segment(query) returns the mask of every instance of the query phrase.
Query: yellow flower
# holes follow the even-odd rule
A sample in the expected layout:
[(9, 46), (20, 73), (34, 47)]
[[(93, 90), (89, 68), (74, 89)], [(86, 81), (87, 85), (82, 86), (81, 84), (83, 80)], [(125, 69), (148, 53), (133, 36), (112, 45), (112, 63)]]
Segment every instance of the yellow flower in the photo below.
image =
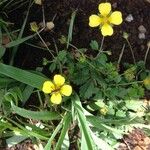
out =
[(97, 15), (94, 14), (89, 17), (89, 26), (91, 27), (95, 27), (100, 26), (102, 35), (105, 36), (111, 36), (113, 34), (113, 30), (112, 25), (120, 25), (122, 22), (122, 13), (119, 11), (117, 11), (111, 12), (111, 4), (106, 2), (107, 3), (103, 3), (99, 4), (98, 9), (99, 9), (99, 13), (101, 14)]
[(65, 83), (65, 78), (62, 76), (58, 74), (54, 76), (53, 81), (54, 82), (49, 81), (45, 81), (43, 84), (43, 86), (42, 91), (47, 94), (51, 94), (51, 98), (50, 99), (52, 103), (56, 104), (60, 104), (62, 100), (62, 96), (64, 95), (65, 96), (70, 96), (72, 92), (72, 87), (70, 85), (66, 84)]
[(106, 115), (108, 111), (109, 110), (105, 107), (104, 107), (100, 109), (100, 113), (103, 115)]

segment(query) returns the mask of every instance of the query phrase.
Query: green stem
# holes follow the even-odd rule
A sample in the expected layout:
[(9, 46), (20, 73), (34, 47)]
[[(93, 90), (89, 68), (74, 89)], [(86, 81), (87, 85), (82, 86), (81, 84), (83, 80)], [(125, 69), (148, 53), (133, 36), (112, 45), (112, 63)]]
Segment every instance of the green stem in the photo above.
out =
[(44, 107), (41, 96), (39, 91), (37, 91), (38, 96), (40, 104), (43, 108), (43, 105)]
[(95, 58), (95, 59), (98, 58), (99, 55), (101, 54), (103, 45), (104, 43), (104, 37), (103, 35), (102, 39), (99, 51), (96, 57)]
[(149, 45), (148, 47), (144, 58), (144, 64), (146, 64), (147, 57), (150, 49)]
[(128, 39), (126, 37), (126, 40), (129, 46), (130, 50), (132, 54), (134, 64), (136, 64), (135, 56), (134, 55), (132, 47)]
[(52, 56), (54, 59), (55, 57), (51, 51), (48, 47), (47, 45), (41, 36), (38, 31), (36, 32), (42, 42), (46, 48)]
[[(62, 75), (62, 65), (59, 59), (57, 58), (57, 60), (59, 64), (59, 70)], [(54, 39), (53, 37), (54, 46), (58, 57), (58, 53), (59, 54), (58, 48)]]
[(128, 83), (116, 84), (112, 84), (110, 85), (117, 86), (124, 86), (133, 84), (138, 83), (143, 83), (143, 81), (135, 81), (133, 82)]
[(119, 66), (124, 52), (125, 47), (125, 43), (122, 48), (121, 52), (119, 56), (118, 62), (118, 66)]

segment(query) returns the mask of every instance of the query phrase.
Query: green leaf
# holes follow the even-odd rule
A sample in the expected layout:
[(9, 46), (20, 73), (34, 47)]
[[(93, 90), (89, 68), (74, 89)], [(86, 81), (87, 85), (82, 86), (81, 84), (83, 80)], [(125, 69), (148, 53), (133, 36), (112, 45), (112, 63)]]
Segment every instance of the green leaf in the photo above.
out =
[(73, 12), (71, 16), (71, 21), (70, 22), (68, 34), (67, 43), (67, 50), (69, 46), (69, 44), (72, 40), (73, 27), (74, 23), (74, 22), (76, 15), (77, 10)]
[(103, 65), (105, 65), (107, 61), (107, 57), (106, 54), (103, 53), (97, 57), (96, 61), (98, 65), (98, 66)]
[(65, 136), (66, 135), (68, 130), (69, 130), (69, 128), (71, 121), (71, 115), (69, 112), (65, 115), (63, 123), (63, 127), (59, 138), (55, 148), (55, 150), (60, 150), (61, 147), (63, 143)]
[(39, 111), (32, 111), (21, 108), (14, 105), (12, 101), (11, 104), (11, 105), (13, 112), (23, 117), (32, 119), (41, 120), (58, 120), (60, 119), (60, 115), (59, 114), (55, 112), (41, 111), (37, 112)]
[(18, 144), (29, 137), (25, 136), (19, 135), (15, 135), (7, 139), (6, 138), (6, 142), (9, 148), (10, 147), (11, 147), (17, 144)]
[(77, 64), (76, 69), (77, 67), (78, 66), (78, 68), (75, 73), (74, 73), (72, 78), (74, 78), (72, 80), (74, 81), (71, 81), (78, 85), (80, 85), (87, 82), (89, 80), (90, 74), (89, 70), (85, 67), (84, 68), (80, 68), (80, 66), (78, 65)]
[(13, 127), (8, 127), (13, 131), (14, 131), (15, 134), (16, 132), (21, 134), (22, 135), (31, 137), (35, 137), (43, 140), (47, 140), (48, 138), (45, 136), (41, 135), (35, 131), (31, 130), (30, 130), (26, 128), (20, 124), (14, 121), (9, 118), (6, 119), (8, 120), (16, 126), (19, 128)]
[(5, 45), (6, 48), (10, 48), (18, 45), (34, 37), (36, 35), (31, 35), (29, 36), (28, 36), (24, 38), (20, 38), (9, 43)]
[(86, 143), (86, 144), (88, 148), (88, 150), (93, 150), (95, 149), (95, 145), (92, 139), (91, 135), (89, 131), (90, 129), (86, 120), (86, 118), (83, 112), (83, 109), (80, 101), (78, 95), (77, 96), (76, 94), (72, 100), (74, 108), (75, 109), (77, 113), (77, 117), (79, 122), (79, 127), (81, 131), (82, 136), (84, 136)]
[(42, 89), (42, 86), (44, 82), (45, 81), (48, 79), (34, 73), (29, 72), (15, 67), (7, 65), (0, 63), (0, 74), (2, 74), (12, 78), (16, 80), (31, 86), (39, 89)]
[(80, 96), (86, 98), (90, 98), (93, 94), (97, 92), (96, 88), (94, 86), (94, 82), (93, 84), (92, 80), (87, 81), (84, 85), (83, 84), (80, 88)]
[(19, 87), (14, 87), (10, 89), (5, 93), (4, 97), (7, 101), (11, 102), (13, 99), (17, 104), (20, 99), (21, 101), (23, 97), (22, 96), (22, 92)]
[(114, 128), (112, 128), (112, 127), (105, 124), (100, 120), (100, 117), (98, 120), (98, 117), (93, 116), (89, 116), (91, 117), (87, 117), (89, 118), (87, 119), (89, 123), (93, 125), (93, 126), (101, 131), (104, 130), (111, 132), (114, 132), (119, 134), (123, 134), (125, 133), (121, 130)]
[(64, 61), (65, 57), (66, 59), (67, 52), (64, 50), (60, 51), (59, 50), (58, 56), (57, 56), (60, 61)]
[(91, 135), (94, 141), (97, 146), (98, 150), (100, 149), (101, 150), (112, 150), (114, 149), (110, 146), (109, 145), (106, 141), (99, 137), (95, 135), (93, 131), (91, 129)]
[(0, 47), (0, 60), (2, 58), (5, 53), (6, 49), (5, 47), (1, 46)]
[(143, 104), (145, 103), (141, 100), (126, 100), (125, 103), (126, 103), (125, 106), (129, 109), (135, 111), (143, 110), (144, 109)]
[(28, 85), (26, 86), (25, 86), (24, 90), (22, 92), (22, 97), (23, 95), (22, 102), (24, 105), (27, 100), (28, 100), (32, 93), (34, 89), (34, 88)]
[(97, 41), (96, 40), (92, 40), (90, 43), (90, 47), (94, 50), (99, 50), (99, 46)]
[(51, 63), (51, 65), (49, 67), (49, 69), (52, 73), (56, 68), (57, 67), (56, 62), (55, 62)]
[(0, 87), (2, 88), (9, 87), (7, 86), (11, 83), (13, 83), (13, 86), (16, 81), (5, 76), (6, 77), (1, 77), (0, 75)]
[(68, 150), (70, 145), (69, 139), (68, 132), (67, 132), (64, 138), (61, 148), (61, 150)]

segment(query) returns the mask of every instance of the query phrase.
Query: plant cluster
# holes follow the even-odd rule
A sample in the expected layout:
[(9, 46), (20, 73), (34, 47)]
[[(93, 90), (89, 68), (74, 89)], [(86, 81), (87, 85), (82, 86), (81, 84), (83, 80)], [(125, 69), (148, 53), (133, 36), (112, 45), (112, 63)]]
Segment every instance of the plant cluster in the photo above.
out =
[[(53, 53), (42, 38), (40, 34), (44, 29), (40, 29), (35, 22), (30, 24), (33, 34), (24, 38), (23, 35), (29, 13), (29, 9), (25, 19), (20, 30), (12, 31), (10, 25), (2, 19), (0, 21), (0, 81), (0, 133), (1, 139), (5, 139), (6, 144), (10, 147), (23, 141), (29, 138), (39, 146), (40, 150), (61, 149), (68, 149), (73, 142), (80, 150), (109, 150), (117, 148), (120, 139), (131, 130), (134, 128), (143, 128), (147, 134), (150, 130), (150, 125), (148, 124), (150, 120), (149, 105), (147, 100), (144, 101), (145, 91), (150, 89), (150, 71), (145, 68), (145, 60), (137, 62), (134, 64), (125, 63), (121, 66), (120, 64), (121, 54), (118, 62), (110, 62), (108, 57), (111, 57), (111, 51), (103, 51), (103, 47), (104, 37), (100, 45), (94, 38), (89, 44), (89, 48), (77, 48), (75, 45), (71, 44), (74, 21), (76, 15), (76, 11), (72, 13), (70, 23), (68, 36), (62, 36), (59, 40), (65, 48), (59, 51), (55, 42), (56, 53)], [(43, 69), (46, 65), (50, 74), (47, 78), (42, 72), (42, 70), (25, 70), (14, 67), (14, 59), (19, 45), (31, 40), (36, 36), (45, 44), (45, 48), (52, 56), (52, 60), (43, 59)], [(100, 14), (89, 16), (89, 27), (95, 27), (100, 26), (101, 31), (103, 36), (110, 36), (113, 34), (113, 25), (120, 25), (123, 21), (121, 12), (117, 11), (111, 12), (111, 4), (107, 2), (98, 5)], [(3, 64), (3, 59), (5, 52), (9, 49), (13, 50), (8, 64)], [(34, 96), (38, 104), (31, 106), (26, 106), (26, 101), (31, 101)], [(71, 137), (72, 133), (76, 133), (77, 139), (71, 142)], [(10, 39), (4, 43), (4, 37)], [(147, 55), (150, 47), (148, 46)], [(32, 3), (29, 8), (34, 4)]]

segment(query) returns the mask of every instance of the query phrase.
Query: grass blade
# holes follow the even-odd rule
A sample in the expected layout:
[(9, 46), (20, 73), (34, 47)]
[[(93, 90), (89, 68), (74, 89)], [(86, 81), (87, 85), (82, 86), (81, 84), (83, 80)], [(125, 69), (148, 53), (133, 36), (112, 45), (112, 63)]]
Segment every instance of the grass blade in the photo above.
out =
[(60, 150), (64, 140), (66, 134), (70, 125), (71, 121), (71, 114), (69, 112), (65, 115), (64, 119), (63, 124), (64, 122), (63, 127), (61, 133), (56, 146), (55, 149), (56, 150)]
[(73, 102), (73, 104), (77, 112), (77, 115), (80, 126), (79, 126), (82, 133), (82, 136), (84, 136), (86, 143), (87, 146), (89, 150), (93, 150), (95, 149), (95, 145), (92, 139), (91, 135), (89, 131), (90, 131), (88, 124), (86, 120), (86, 118), (83, 112), (82, 106), (80, 101), (78, 95), (75, 95), (72, 102)]
[(2, 74), (9, 77), (14, 79), (18, 81), (26, 84), (36, 88), (41, 89), (44, 82), (45, 81), (48, 79), (41, 76), (27, 71), (11, 66), (0, 63), (0, 74)]
[(45, 147), (44, 150), (51, 150), (51, 145), (53, 140), (59, 131), (62, 127), (63, 125), (63, 118), (56, 128), (53, 133), (51, 137), (49, 138), (48, 142)]
[(69, 46), (69, 44), (72, 40), (73, 27), (74, 23), (74, 22), (76, 15), (77, 10), (76, 10), (72, 13), (71, 18), (68, 34), (67, 45), (67, 50)]
[(14, 105), (12, 101), (11, 103), (11, 106), (13, 110), (13, 112), (23, 117), (37, 120), (58, 120), (60, 119), (60, 115), (59, 114), (55, 112), (41, 111), (32, 111), (21, 108)]
[(34, 37), (36, 34), (34, 34), (23, 38), (19, 38), (13, 41), (12, 41), (5, 45), (6, 48), (10, 48), (16, 46), (17, 46), (22, 43)]

